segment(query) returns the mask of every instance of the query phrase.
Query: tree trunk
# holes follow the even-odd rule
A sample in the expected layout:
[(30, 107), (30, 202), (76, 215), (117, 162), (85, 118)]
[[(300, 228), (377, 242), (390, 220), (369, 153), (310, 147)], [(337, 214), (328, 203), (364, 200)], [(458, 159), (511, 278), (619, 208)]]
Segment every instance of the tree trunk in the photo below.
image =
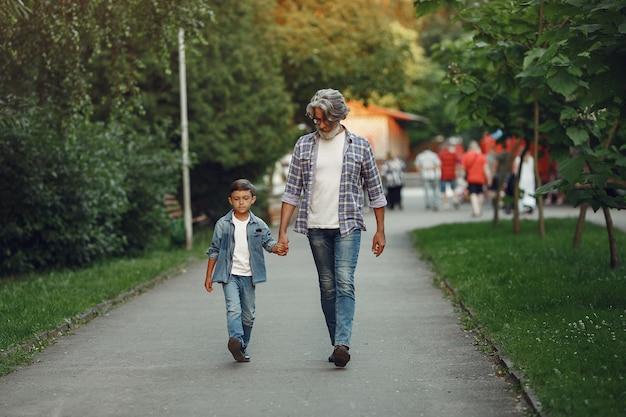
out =
[(619, 266), (619, 259), (617, 251), (616, 242), (613, 223), (609, 207), (602, 207), (605, 219), (606, 227), (609, 241), (610, 255), (610, 265), (611, 269), (617, 269)]
[(501, 192), (503, 179), (500, 179), (499, 182), (497, 189), (495, 191), (495, 195), (492, 201), (493, 211), (494, 209), (494, 214), (492, 224), (495, 228), (499, 223), (499, 211), (501, 199)]
[(519, 202), (519, 174), (520, 170), (518, 169), (514, 183), (515, 183), (514, 189), (513, 210), (513, 230), (514, 234), (519, 234), (521, 231), (519, 207), (518, 200)]
[(577, 221), (575, 233), (573, 243), (573, 247), (578, 248), (581, 244), (583, 228), (585, 223), (586, 213), (588, 206), (587, 204), (582, 204), (580, 207), (578, 221)]

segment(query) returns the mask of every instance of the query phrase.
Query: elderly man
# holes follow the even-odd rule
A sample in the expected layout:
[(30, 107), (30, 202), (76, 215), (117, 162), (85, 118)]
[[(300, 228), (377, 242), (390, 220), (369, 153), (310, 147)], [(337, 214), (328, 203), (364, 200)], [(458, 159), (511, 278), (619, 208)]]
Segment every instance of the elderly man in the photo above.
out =
[(366, 139), (347, 130), (340, 122), (347, 117), (349, 110), (342, 94), (334, 89), (318, 90), (306, 107), (306, 114), (314, 123), (316, 130), (299, 138), (294, 148), (282, 202), (279, 241), (288, 250), (287, 229), (296, 207), (300, 206), (294, 228), (295, 232), (307, 235), (317, 270), (321, 299), (321, 305), (333, 348), (329, 361), (340, 367), (345, 367), (350, 359), (349, 351), (355, 307), (354, 277), (360, 246), (361, 233), (365, 228), (362, 212), (363, 192), (367, 194), (376, 219), (377, 227), (372, 244), (372, 251), (375, 256), (381, 255), (385, 247), (384, 210), (386, 203), (381, 177), (370, 144)]

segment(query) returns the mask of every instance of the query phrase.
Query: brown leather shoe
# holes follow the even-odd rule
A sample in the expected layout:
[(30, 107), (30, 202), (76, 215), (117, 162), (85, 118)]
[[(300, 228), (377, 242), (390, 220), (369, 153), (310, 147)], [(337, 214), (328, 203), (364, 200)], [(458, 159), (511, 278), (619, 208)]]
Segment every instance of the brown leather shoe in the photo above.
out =
[(229, 338), (228, 343), (228, 349), (231, 353), (232, 354), (234, 359), (238, 362), (248, 362), (250, 361), (249, 356), (246, 360), (246, 355), (244, 355), (241, 349), (241, 343), (238, 339), (234, 338)]
[(345, 367), (350, 360), (350, 355), (348, 352), (349, 348), (343, 345), (337, 345), (334, 350), (333, 354), (331, 356), (333, 357), (335, 366), (340, 367)]

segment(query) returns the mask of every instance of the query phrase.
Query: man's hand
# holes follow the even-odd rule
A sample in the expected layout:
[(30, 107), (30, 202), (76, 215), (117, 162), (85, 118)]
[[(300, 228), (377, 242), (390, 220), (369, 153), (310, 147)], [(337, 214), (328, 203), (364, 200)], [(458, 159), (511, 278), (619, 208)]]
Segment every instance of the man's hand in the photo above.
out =
[(386, 244), (385, 236), (384, 232), (376, 232), (373, 238), (372, 251), (372, 252), (376, 257), (380, 256), (383, 252)]
[(289, 248), (289, 240), (287, 235), (283, 233), (279, 233), (278, 245), (277, 246), (281, 249), (281, 253), (279, 253), (279, 255), (284, 256), (288, 254)]
[(379, 208), (374, 208), (374, 212), (376, 220), (377, 226), (377, 230), (373, 238), (372, 249), (372, 253), (377, 257), (383, 253), (386, 242), (384, 230), (384, 206)]

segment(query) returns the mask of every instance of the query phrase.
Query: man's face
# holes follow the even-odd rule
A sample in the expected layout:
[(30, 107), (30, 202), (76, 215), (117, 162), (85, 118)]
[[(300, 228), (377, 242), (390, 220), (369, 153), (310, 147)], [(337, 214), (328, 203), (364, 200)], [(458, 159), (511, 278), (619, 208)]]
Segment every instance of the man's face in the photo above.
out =
[[(320, 108), (314, 108), (313, 110), (314, 122), (318, 131), (323, 138), (333, 138), (338, 131), (340, 121), (329, 121), (325, 118), (323, 110)], [(335, 133), (332, 136), (331, 133)]]

